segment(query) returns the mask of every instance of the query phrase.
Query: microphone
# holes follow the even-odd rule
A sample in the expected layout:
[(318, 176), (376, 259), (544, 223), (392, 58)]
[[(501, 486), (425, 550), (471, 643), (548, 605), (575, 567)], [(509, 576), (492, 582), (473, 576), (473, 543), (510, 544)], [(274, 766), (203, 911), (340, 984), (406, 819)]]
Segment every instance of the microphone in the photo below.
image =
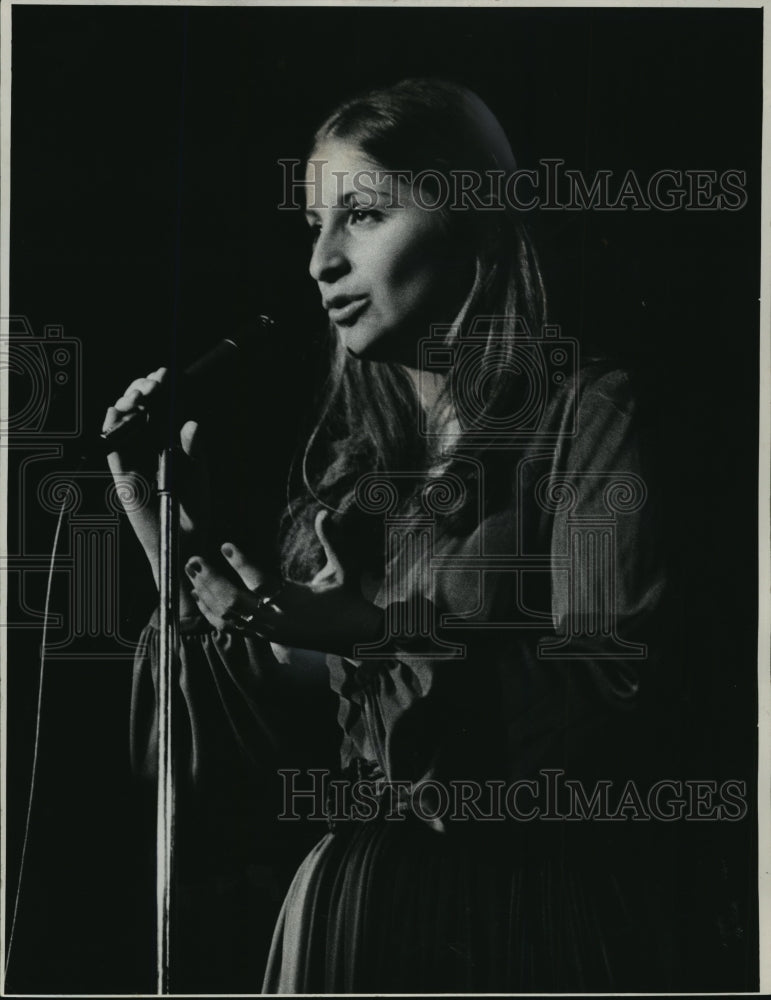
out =
[[(264, 343), (264, 338), (275, 332), (275, 323), (270, 317), (262, 315), (257, 318), (257, 330), (250, 325), (233, 335), (227, 337), (187, 367), (176, 381), (166, 385), (163, 392), (156, 393), (147, 403), (144, 410), (129, 414), (108, 431), (103, 431), (86, 449), (86, 454), (106, 455), (116, 450), (148, 426), (152, 413), (164, 408), (168, 409), (173, 405), (174, 420), (180, 427), (186, 420), (195, 419), (205, 412), (207, 403), (218, 396), (217, 390), (227, 388), (228, 377), (238, 370)], [(198, 392), (205, 388), (207, 393)]]

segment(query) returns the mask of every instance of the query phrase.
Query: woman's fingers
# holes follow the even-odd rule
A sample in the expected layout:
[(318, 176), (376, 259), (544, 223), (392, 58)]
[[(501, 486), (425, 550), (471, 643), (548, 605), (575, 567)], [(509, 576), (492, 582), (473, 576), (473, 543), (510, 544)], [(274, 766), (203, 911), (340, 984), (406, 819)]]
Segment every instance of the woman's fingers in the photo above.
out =
[(231, 581), (216, 572), (206, 560), (196, 556), (189, 560), (185, 568), (193, 584), (192, 592), (198, 606), (209, 622), (219, 629), (228, 627), (262, 636), (274, 631), (272, 625), (265, 620), (266, 616), (260, 608), (258, 599), (234, 585)]
[(332, 572), (338, 583), (346, 584), (351, 568), (349, 554), (338, 529), (327, 510), (323, 509), (317, 513), (314, 524), (317, 536), (323, 547), (327, 561), (327, 568), (324, 573), (325, 578), (328, 574), (327, 569)]
[(144, 401), (159, 389), (166, 375), (166, 369), (162, 367), (150, 373), (144, 378), (135, 379), (127, 388), (121, 397), (107, 410), (102, 430), (104, 432), (108, 431), (128, 413), (144, 409)]
[(145, 399), (147, 394), (143, 393), (136, 387), (133, 388), (129, 387), (122, 396), (117, 399), (114, 405), (114, 409), (120, 413), (124, 414), (141, 407), (142, 400)]
[(188, 560), (185, 569), (193, 585), (194, 590), (214, 614), (224, 619), (231, 612), (245, 611), (247, 614), (256, 609), (256, 600), (246, 594), (234, 583), (216, 570), (202, 557), (196, 556)]
[(188, 461), (182, 462), (179, 469), (180, 523), (182, 530), (186, 535), (191, 536), (197, 531), (205, 534), (208, 527), (210, 499), (210, 485), (208, 467), (200, 430), (196, 421), (187, 421), (180, 430), (180, 441), (182, 449)]
[(152, 374), (133, 380), (124, 393), (124, 397), (134, 393), (138, 393), (142, 396), (147, 396), (158, 390), (161, 383)]
[(214, 577), (206, 561), (199, 557), (193, 557), (186, 563), (185, 570), (193, 585), (192, 595), (204, 617), (217, 629), (225, 629), (227, 613), (231, 611), (237, 595), (237, 590), (230, 582), (221, 577)]
[(102, 432), (105, 433), (111, 429), (113, 425), (119, 421), (120, 417), (120, 413), (115, 406), (109, 406), (106, 413), (102, 428)]
[(196, 556), (188, 560), (185, 566), (185, 570), (193, 584), (193, 589), (205, 602), (211, 610), (220, 616), (234, 605), (238, 594), (238, 588), (229, 580), (213, 571), (209, 564), (202, 557)]
[(326, 556), (327, 562), (337, 573), (342, 573), (342, 566), (338, 555), (335, 551), (330, 535), (329, 524), (329, 512), (323, 508), (316, 514), (314, 525), (317, 536), (323, 547)]
[(180, 431), (180, 440), (181, 446), (186, 455), (193, 460), (199, 458), (201, 452), (200, 443), (199, 426), (197, 422), (192, 420), (186, 422), (182, 427)]
[(224, 629), (226, 624), (223, 618), (214, 612), (209, 605), (204, 597), (197, 591), (193, 589), (191, 594), (201, 614), (216, 628), (220, 630)]
[(221, 548), (222, 554), (250, 591), (259, 587), (270, 586), (273, 581), (278, 586), (279, 581), (274, 581), (272, 577), (249, 562), (241, 551), (233, 543), (224, 543)]
[(122, 411), (135, 405), (140, 401), (156, 393), (161, 387), (164, 376), (160, 372), (166, 373), (163, 368), (144, 377), (136, 379), (128, 386), (123, 395), (115, 405)]
[(144, 378), (141, 377), (134, 380), (129, 386), (127, 390), (139, 390), (143, 395), (147, 395), (157, 390), (166, 377), (167, 370), (164, 366), (151, 372)]

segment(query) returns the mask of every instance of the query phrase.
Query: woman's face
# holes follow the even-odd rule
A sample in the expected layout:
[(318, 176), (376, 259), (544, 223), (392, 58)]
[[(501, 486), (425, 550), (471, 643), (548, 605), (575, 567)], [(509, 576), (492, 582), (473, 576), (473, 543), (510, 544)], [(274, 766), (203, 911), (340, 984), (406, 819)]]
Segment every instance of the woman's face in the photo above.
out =
[(306, 216), (313, 233), (313, 250), (309, 271), (319, 287), (323, 304), (344, 345), (354, 356), (374, 360), (388, 360), (418, 367), (418, 339), (429, 336), (431, 324), (452, 323), (472, 286), (473, 264), (468, 253), (462, 253), (438, 213), (423, 207), (414, 199), (410, 181), (385, 172), (353, 143), (331, 138), (316, 149), (309, 162), (306, 174)]

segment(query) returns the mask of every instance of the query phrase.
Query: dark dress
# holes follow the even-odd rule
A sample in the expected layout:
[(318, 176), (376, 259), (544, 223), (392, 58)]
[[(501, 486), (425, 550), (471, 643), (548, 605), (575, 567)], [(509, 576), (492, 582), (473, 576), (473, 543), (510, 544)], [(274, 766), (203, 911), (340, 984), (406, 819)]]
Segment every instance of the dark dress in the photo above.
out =
[[(389, 641), (357, 659), (327, 657), (331, 687), (338, 697), (342, 775), (371, 789), (369, 812), (336, 806), (331, 829), (308, 854), (293, 879), (276, 926), (263, 987), (264, 992), (503, 992), (666, 988), (667, 954), (648, 835), (623, 818), (571, 820), (564, 785), (551, 801), (549, 781), (572, 780), (590, 796), (598, 781), (611, 782), (613, 792), (632, 778), (642, 789), (654, 737), (650, 706), (660, 682), (655, 632), (664, 579), (656, 545), (655, 504), (640, 457), (635, 402), (624, 372), (585, 371), (554, 394), (528, 438), (499, 447), (494, 460), (511, 470), (501, 496), (485, 495), (485, 469), (474, 463), (455, 465), (444, 492), (427, 495), (422, 517), (403, 518), (385, 511), (391, 559), (382, 581), (369, 582), (370, 597), (388, 611)], [(212, 677), (219, 704), (244, 752), (253, 752), (278, 725), (269, 715), (270, 684), (260, 693), (260, 680), (277, 669), (258, 642), (214, 634), (184, 642), (183, 677)], [(455, 489), (475, 492), (476, 516), (440, 531)], [(458, 787), (481, 790), (475, 807), (458, 803)], [(137, 665), (137, 691), (147, 684), (150, 655)], [(199, 727), (196, 698), (187, 688), (192, 733)], [(373, 481), (373, 509), (384, 495)], [(493, 805), (497, 788), (508, 805)]]

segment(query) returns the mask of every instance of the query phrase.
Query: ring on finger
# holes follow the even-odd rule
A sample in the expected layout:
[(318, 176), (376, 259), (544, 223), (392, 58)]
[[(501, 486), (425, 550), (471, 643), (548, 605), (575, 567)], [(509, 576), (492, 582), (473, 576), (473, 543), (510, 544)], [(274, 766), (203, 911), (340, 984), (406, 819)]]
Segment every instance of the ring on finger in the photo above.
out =
[(271, 631), (274, 627), (264, 622), (259, 622), (255, 613), (240, 613), (232, 610), (227, 612), (223, 615), (223, 619), (230, 627), (235, 629), (240, 632), (246, 632), (252, 634), (261, 635), (262, 630), (267, 630)]
[(264, 584), (257, 587), (252, 592), (257, 599), (258, 610), (265, 610), (270, 609), (276, 611), (280, 610), (276, 603), (284, 588), (285, 582), (282, 580), (276, 588), (271, 588)]

